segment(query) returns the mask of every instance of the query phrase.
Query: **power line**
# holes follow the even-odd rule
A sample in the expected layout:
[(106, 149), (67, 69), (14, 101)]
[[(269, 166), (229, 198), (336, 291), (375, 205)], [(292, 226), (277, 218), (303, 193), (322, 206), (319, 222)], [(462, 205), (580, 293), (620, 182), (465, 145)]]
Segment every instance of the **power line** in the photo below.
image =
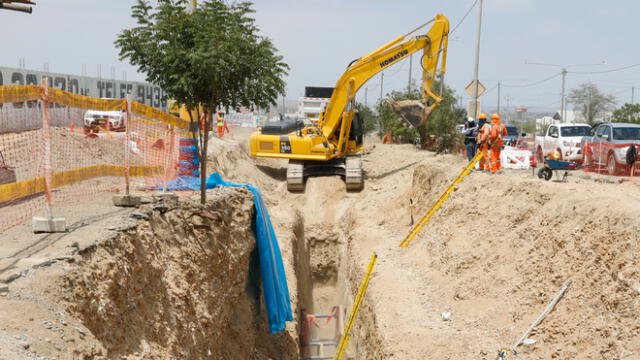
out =
[(640, 62), (639, 64), (635, 64), (619, 68), (608, 70), (603, 71), (587, 72), (576, 72), (572, 71), (568, 73), (577, 74), (598, 74), (614, 72), (624, 70), (631, 68), (640, 66)]
[(533, 83), (521, 85), (509, 85), (503, 84), (501, 85), (505, 87), (516, 88), (522, 88), (529, 87), (541, 84), (548, 81), (553, 79), (561, 75), (563, 73), (558, 73), (549, 77)]
[(477, 4), (479, 0), (475, 0), (471, 7), (469, 9), (459, 22), (454, 26), (453, 30), (451, 30), (449, 34), (451, 34), (456, 31), (456, 30), (464, 21), (473, 9)]

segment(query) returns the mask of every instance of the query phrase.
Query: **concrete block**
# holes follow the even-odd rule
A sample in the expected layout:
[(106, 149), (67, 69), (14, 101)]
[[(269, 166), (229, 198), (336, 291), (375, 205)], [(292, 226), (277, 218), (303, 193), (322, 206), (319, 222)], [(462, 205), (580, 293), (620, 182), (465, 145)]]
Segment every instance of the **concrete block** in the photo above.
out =
[(117, 194), (119, 195), (113, 195), (112, 197), (112, 201), (114, 206), (123, 207), (136, 207), (140, 206), (141, 202), (141, 198), (139, 196), (129, 195)]
[(172, 200), (176, 201), (178, 200), (178, 196), (176, 194), (165, 192), (157, 192), (152, 195), (154, 201), (167, 200)]
[(33, 233), (45, 233), (66, 232), (66, 219), (63, 217), (55, 217), (51, 218), (47, 217), (42, 217), (34, 216), (32, 222)]

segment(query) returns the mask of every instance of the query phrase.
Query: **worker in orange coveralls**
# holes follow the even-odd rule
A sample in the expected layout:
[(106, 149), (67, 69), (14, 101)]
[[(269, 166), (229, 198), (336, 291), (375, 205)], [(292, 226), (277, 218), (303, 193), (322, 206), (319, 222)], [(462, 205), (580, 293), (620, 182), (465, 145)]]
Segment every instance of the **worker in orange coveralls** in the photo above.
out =
[(483, 171), (490, 169), (489, 162), (489, 138), (491, 126), (487, 121), (487, 116), (483, 113), (478, 116), (479, 121), (478, 125), (479, 131), (477, 137), (478, 151), (482, 153), (483, 157), (479, 161), (479, 170)]
[(501, 151), (504, 146), (503, 137), (507, 135), (507, 131), (505, 126), (500, 122), (500, 118), (498, 114), (493, 114), (491, 121), (492, 125), (490, 129), (489, 142), (490, 140), (490, 158), (491, 172), (495, 174), (498, 171), (502, 170), (500, 159)]
[(224, 136), (225, 132), (228, 133), (230, 132), (225, 119), (224, 119), (222, 111), (219, 111), (216, 116), (217, 133), (219, 138), (221, 138)]

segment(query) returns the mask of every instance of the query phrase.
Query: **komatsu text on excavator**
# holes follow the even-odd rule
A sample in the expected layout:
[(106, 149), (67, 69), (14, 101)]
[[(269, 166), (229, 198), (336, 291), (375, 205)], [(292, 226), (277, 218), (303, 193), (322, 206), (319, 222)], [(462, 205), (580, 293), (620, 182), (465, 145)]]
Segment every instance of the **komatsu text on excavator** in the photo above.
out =
[[(367, 55), (353, 61), (337, 82), (326, 110), (321, 113), (318, 124), (305, 125), (302, 121), (284, 121), (266, 124), (251, 136), (250, 141), (251, 156), (289, 159), (287, 174), (287, 186), (290, 191), (303, 191), (306, 178), (310, 176), (327, 175), (338, 175), (344, 178), (348, 190), (361, 190), (364, 185), (360, 152), (363, 150), (363, 130), (362, 121), (354, 106), (355, 96), (359, 89), (373, 76), (407, 58), (410, 54), (422, 50), (422, 84), (423, 100), (391, 102), (391, 106), (401, 118), (413, 126), (418, 126), (427, 121), (430, 113), (442, 100), (432, 89), (436, 75), (443, 76), (445, 72), (449, 27), (448, 19), (439, 13), (435, 18), (405, 35), (399, 37)], [(431, 24), (431, 28), (426, 34), (410, 35)], [(437, 64), (442, 57), (439, 70)]]

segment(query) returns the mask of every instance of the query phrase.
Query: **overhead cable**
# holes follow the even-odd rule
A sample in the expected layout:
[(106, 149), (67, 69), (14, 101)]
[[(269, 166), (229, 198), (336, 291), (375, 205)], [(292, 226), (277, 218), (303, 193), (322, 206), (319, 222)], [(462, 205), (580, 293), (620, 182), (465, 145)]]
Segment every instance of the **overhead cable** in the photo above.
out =
[(510, 85), (502, 84), (500, 85), (504, 87), (515, 88), (522, 88), (534, 86), (538, 85), (553, 79), (561, 75), (563, 73), (558, 73), (549, 77), (533, 83), (520, 85)]
[(454, 26), (453, 30), (451, 30), (449, 34), (451, 34), (456, 31), (456, 30), (464, 21), (476, 5), (478, 2), (478, 0), (475, 0), (471, 7), (469, 9), (459, 22)]

